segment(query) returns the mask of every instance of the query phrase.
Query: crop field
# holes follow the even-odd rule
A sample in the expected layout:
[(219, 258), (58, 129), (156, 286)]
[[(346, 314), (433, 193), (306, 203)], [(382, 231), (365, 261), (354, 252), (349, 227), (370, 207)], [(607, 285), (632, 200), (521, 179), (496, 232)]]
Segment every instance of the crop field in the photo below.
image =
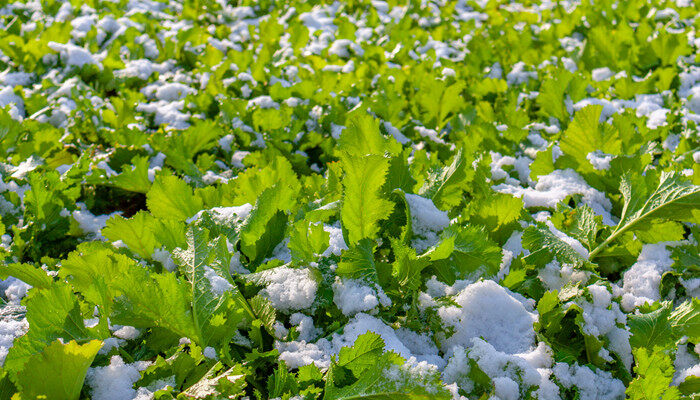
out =
[(186, 400), (190, 399), (303, 400), (652, 400), (699, 399), (700, 391), (700, 2), (689, 0), (465, 0), (311, 1), (289, 0), (0, 0), (0, 400)]

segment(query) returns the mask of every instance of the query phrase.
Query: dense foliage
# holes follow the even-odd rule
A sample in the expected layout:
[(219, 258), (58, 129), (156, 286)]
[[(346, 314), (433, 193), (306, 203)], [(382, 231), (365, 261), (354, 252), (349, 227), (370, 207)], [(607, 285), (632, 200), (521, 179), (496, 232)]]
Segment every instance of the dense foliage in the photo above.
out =
[(361, 1), (346, 2), (166, 0), (0, 1), (0, 245), (2, 304), (0, 316), (0, 398), (25, 399), (370, 399), (682, 399), (700, 392), (700, 52), (700, 10), (694, 1)]

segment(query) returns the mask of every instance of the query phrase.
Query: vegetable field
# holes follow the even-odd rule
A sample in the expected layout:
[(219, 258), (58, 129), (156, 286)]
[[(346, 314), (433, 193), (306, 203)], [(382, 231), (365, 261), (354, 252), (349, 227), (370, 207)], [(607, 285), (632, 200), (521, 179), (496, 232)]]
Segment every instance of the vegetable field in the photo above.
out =
[(0, 399), (97, 400), (197, 399), (368, 400), (438, 399), (505, 400), (696, 399), (700, 389), (700, 6), (693, 0), (564, 0), (560, 1), (434, 0), (342, 1), (258, 0), (0, 0)]

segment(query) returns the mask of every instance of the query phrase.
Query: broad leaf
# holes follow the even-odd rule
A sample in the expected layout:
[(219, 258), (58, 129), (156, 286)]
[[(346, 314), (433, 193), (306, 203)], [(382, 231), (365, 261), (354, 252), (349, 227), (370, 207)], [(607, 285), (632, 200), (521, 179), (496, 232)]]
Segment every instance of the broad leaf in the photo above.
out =
[(362, 239), (375, 237), (379, 230), (379, 221), (387, 217), (393, 208), (393, 203), (382, 197), (381, 188), (385, 181), (388, 166), (388, 160), (381, 156), (374, 155), (364, 157), (345, 155), (342, 159), (343, 168), (345, 172), (343, 204), (341, 210), (341, 221), (348, 234), (345, 241), (353, 245)]
[(633, 178), (628, 175), (623, 176), (620, 185), (620, 191), (624, 198), (624, 207), (618, 225), (608, 238), (590, 253), (591, 260), (610, 243), (622, 234), (652, 220), (661, 218), (687, 222), (697, 222), (700, 217), (700, 186), (693, 185), (672, 172), (662, 172), (658, 186), (653, 190), (648, 183), (649, 179), (642, 177)]
[(186, 220), (203, 208), (202, 200), (194, 196), (192, 189), (187, 183), (173, 175), (159, 175), (146, 195), (148, 208), (155, 217), (166, 219), (174, 219), (180, 221)]
[(194, 327), (196, 331), (196, 338), (203, 347), (231, 337), (245, 316), (243, 306), (248, 303), (241, 296), (228, 271), (230, 257), (224, 239), (220, 236), (212, 240), (207, 229), (193, 224), (187, 232), (187, 249), (176, 249), (174, 253), (174, 259), (189, 282), (189, 293), (191, 297), (191, 309)]
[(73, 341), (63, 344), (57, 339), (40, 353), (30, 356), (24, 366), (21, 373), (17, 375), (16, 383), (22, 395), (32, 399), (41, 397), (70, 400), (78, 400), (87, 371), (98, 351), (102, 346), (102, 342), (96, 339), (82, 345)]
[(523, 232), (522, 240), (523, 246), (532, 252), (529, 258), (532, 260), (536, 260), (537, 255), (541, 253), (546, 253), (558, 258), (562, 262), (578, 265), (582, 265), (588, 261), (569, 244), (553, 233), (548, 227), (543, 224), (538, 225), (529, 227)]
[(673, 376), (674, 371), (670, 356), (663, 351), (663, 349), (657, 347), (652, 349), (638, 348), (633, 351), (636, 363), (635, 370), (637, 378), (630, 383), (626, 393), (631, 400), (671, 400), (680, 398), (680, 394), (677, 387), (670, 386)]

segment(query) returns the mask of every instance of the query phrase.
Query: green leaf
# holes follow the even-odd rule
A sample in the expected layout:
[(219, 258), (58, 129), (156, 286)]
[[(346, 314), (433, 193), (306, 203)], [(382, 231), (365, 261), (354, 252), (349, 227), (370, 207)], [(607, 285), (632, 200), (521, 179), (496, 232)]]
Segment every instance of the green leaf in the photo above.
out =
[(73, 400), (79, 397), (88, 368), (102, 345), (102, 341), (94, 340), (81, 345), (73, 341), (63, 344), (57, 339), (40, 353), (30, 356), (24, 366), (21, 372), (16, 379), (16, 383), (22, 396), (33, 399), (43, 395), (47, 398)]
[(143, 257), (150, 257), (157, 245), (157, 242), (153, 233), (150, 228), (153, 218), (148, 212), (140, 211), (131, 218), (127, 219), (118, 215), (108, 219), (105, 227), (102, 231), (103, 236), (112, 241), (122, 240), (129, 248), (137, 254)]
[(500, 242), (505, 241), (511, 235), (513, 230), (520, 227), (517, 222), (521, 215), (523, 208), (523, 204), (522, 199), (510, 195), (498, 193), (494, 194), (469, 203), (470, 211), (469, 222), (473, 224), (484, 226), (492, 238)]
[(411, 174), (410, 166), (408, 162), (412, 149), (408, 148), (401, 153), (391, 158), (390, 161), (385, 184), (385, 188), (389, 191), (399, 189), (410, 193), (415, 185), (416, 181)]
[(680, 394), (678, 388), (670, 385), (672, 381), (674, 371), (670, 356), (663, 351), (663, 349), (657, 347), (652, 349), (640, 348), (634, 349), (633, 353), (636, 363), (635, 370), (637, 377), (632, 381), (627, 389), (626, 393), (630, 400), (671, 400), (680, 398)]
[(379, 121), (368, 114), (364, 112), (359, 112), (352, 115), (347, 122), (348, 126), (342, 133), (339, 140), (339, 146), (340, 150), (352, 156), (356, 156), (360, 157), (368, 155), (373, 155), (384, 156), (386, 152), (393, 153), (399, 150), (401, 146), (390, 146), (390, 142), (381, 133), (379, 127)]
[(185, 226), (184, 222), (170, 219), (157, 219), (145, 211), (140, 211), (132, 217), (128, 219), (120, 216), (114, 216), (107, 221), (106, 227), (102, 230), (102, 234), (111, 241), (116, 241), (121, 240), (133, 252), (146, 259), (150, 259), (156, 249), (163, 247), (169, 250), (185, 245)]
[(573, 157), (577, 163), (579, 172), (595, 171), (587, 158), (588, 154), (597, 150), (601, 151), (608, 154), (619, 154), (621, 143), (618, 135), (615, 135), (612, 126), (600, 123), (600, 117), (603, 107), (599, 105), (590, 105), (578, 111), (574, 116), (574, 119), (563, 134), (560, 140), (560, 145), (561, 151), (565, 154)]
[(381, 188), (384, 183), (388, 167), (388, 160), (381, 156), (372, 155), (363, 157), (344, 155), (341, 160), (345, 174), (343, 185), (344, 189), (343, 203), (341, 209), (341, 218), (343, 227), (348, 233), (346, 240), (349, 244), (354, 244), (365, 238), (374, 238), (379, 230), (379, 221), (387, 217), (393, 209), (393, 203), (383, 198)]
[(443, 209), (454, 206), (460, 203), (462, 199), (462, 193), (466, 190), (466, 186), (474, 175), (474, 171), (470, 168), (471, 160), (467, 160), (460, 149), (454, 157), (450, 165), (430, 173), (425, 183), (418, 193), (424, 197), (432, 199), (434, 203), (438, 208)]
[(53, 280), (43, 269), (37, 268), (30, 264), (13, 263), (2, 267), (0, 267), (0, 279), (6, 279), (10, 276), (14, 277), (30, 285), (34, 288), (42, 289), (46, 289), (52, 284)]
[(698, 222), (700, 217), (700, 186), (696, 186), (687, 181), (682, 179), (675, 172), (662, 172), (658, 186), (654, 190), (649, 186), (648, 181), (645, 177), (632, 177), (626, 174), (621, 178), (620, 189), (624, 199), (624, 206), (620, 221), (608, 238), (591, 252), (589, 258), (593, 259), (609, 244), (622, 234), (652, 220), (660, 218), (688, 222)]
[(131, 271), (137, 268), (141, 268), (135, 261), (124, 255), (115, 253), (112, 249), (99, 243), (89, 242), (81, 245), (64, 260), (62, 267), (59, 271), (59, 275), (67, 281), (89, 301), (102, 307), (108, 316), (113, 308), (113, 299), (121, 293), (120, 289), (126, 284), (134, 283), (129, 281)]
[(289, 372), (284, 362), (280, 360), (272, 375), (268, 380), (267, 385), (270, 398), (278, 398), (285, 394), (295, 395), (298, 391), (298, 385), (295, 379), (295, 376)]
[(563, 122), (567, 120), (569, 116), (565, 104), (565, 94), (569, 84), (575, 75), (565, 70), (558, 70), (556, 77), (550, 77), (541, 84), (539, 94), (536, 101), (539, 106), (546, 115), (551, 115)]
[(271, 301), (266, 297), (261, 295), (257, 295), (250, 299), (250, 306), (255, 317), (261, 321), (270, 334), (274, 334), (275, 330), (274, 325), (276, 321), (277, 310), (273, 307)]
[(128, 269), (129, 273), (119, 280), (119, 290), (122, 294), (114, 299), (114, 311), (111, 317), (112, 323), (128, 325), (140, 328), (162, 327), (182, 337), (197, 338), (197, 332), (193, 324), (191, 309), (191, 300), (188, 294), (187, 287), (172, 273), (161, 274), (149, 273), (146, 269), (139, 267)]
[(546, 253), (558, 258), (560, 262), (568, 263), (578, 265), (582, 265), (586, 263), (586, 259), (567, 243), (552, 233), (548, 227), (541, 223), (536, 226), (529, 226), (523, 233), (522, 239), (523, 247), (531, 251), (530, 259), (533, 260), (541, 254)]
[(678, 385), (678, 388), (682, 394), (687, 395), (691, 395), (695, 394), (700, 393), (700, 376), (686, 376), (685, 380)]
[(329, 242), (330, 234), (323, 229), (323, 224), (320, 223), (316, 224), (306, 220), (299, 220), (291, 226), (290, 239), (288, 246), (294, 259), (301, 261), (314, 261), (316, 257), (324, 252), (329, 247)]
[(59, 283), (54, 283), (47, 289), (33, 289), (23, 301), (27, 309), (26, 317), (30, 327), (27, 333), (15, 340), (7, 355), (3, 368), (15, 376), (19, 373), (24, 365), (32, 355), (39, 353), (50, 343), (57, 339), (83, 341), (91, 337), (85, 328), (76, 296), (68, 285)]
[(670, 323), (676, 333), (677, 337), (687, 336), (691, 342), (696, 343), (700, 341), (700, 300), (697, 298), (692, 298), (678, 306), (670, 315)]
[(341, 256), (341, 261), (339, 262), (335, 272), (339, 276), (343, 276), (356, 279), (362, 279), (368, 282), (377, 282), (378, 278), (374, 258), (374, 253), (375, 245), (373, 241), (369, 239), (363, 239), (355, 245), (344, 251)]
[[(490, 239), (482, 227), (476, 226), (461, 227), (456, 225), (452, 225), (444, 230), (441, 235), (442, 241), (434, 250), (430, 250), (423, 255), (429, 257), (433, 260), (431, 267), (442, 281), (451, 284), (458, 279), (485, 277), (491, 277), (498, 272), (502, 257), (502, 249)], [(451, 248), (452, 250), (449, 258), (444, 258), (445, 253)]]
[(393, 276), (397, 281), (401, 290), (406, 293), (418, 290), (422, 284), (421, 273), (430, 263), (429, 257), (417, 257), (416, 252), (413, 248), (403, 244), (397, 240), (392, 240), (392, 247), (394, 251), (395, 259), (393, 266)]
[(181, 171), (188, 171), (191, 167), (193, 159), (197, 153), (210, 148), (216, 144), (216, 140), (221, 137), (224, 133), (220, 126), (213, 121), (209, 120), (198, 120), (195, 124), (177, 134), (168, 137), (163, 145), (161, 150), (166, 156), (166, 162)]
[(152, 214), (158, 218), (167, 219), (174, 219), (179, 221), (183, 221), (191, 217), (203, 208), (202, 200), (194, 196), (192, 189), (187, 183), (173, 175), (159, 175), (148, 192), (147, 195), (147, 205)]
[(187, 292), (187, 286), (180, 282), (174, 274), (170, 273), (161, 274), (151, 273), (135, 261), (110, 249), (97, 243), (86, 243), (68, 257), (60, 271), (60, 275), (69, 282), (89, 300), (100, 306), (104, 312), (100, 322), (106, 326), (105, 316), (110, 316), (112, 323), (130, 325), (139, 328), (161, 327), (183, 337), (200, 338), (194, 325), (191, 309), (191, 298)]
[(362, 372), (373, 367), (377, 360), (382, 354), (384, 350), (384, 342), (378, 334), (370, 331), (359, 336), (358, 337), (352, 347), (342, 347), (338, 354), (337, 365), (351, 370), (355, 376), (361, 376)]
[[(559, 362), (573, 363), (579, 360), (586, 349), (586, 342), (579, 329), (576, 319), (581, 315), (582, 311), (578, 305), (572, 304), (567, 307), (563, 305), (558, 291), (545, 292), (538, 303), (537, 308), (540, 317), (537, 324), (542, 328), (538, 329), (543, 335), (551, 346), (554, 352), (554, 358)], [(577, 295), (578, 291), (572, 294)]]
[(258, 263), (271, 253), (284, 237), (287, 219), (285, 212), (293, 206), (296, 193), (291, 187), (281, 183), (264, 190), (258, 198), (253, 209), (241, 228), (240, 232), (241, 250), (252, 262)]
[(147, 193), (153, 183), (149, 179), (148, 175), (149, 165), (149, 161), (148, 157), (141, 157), (137, 156), (132, 158), (130, 167), (128, 164), (122, 165), (122, 172), (118, 175), (111, 178), (111, 183), (115, 186), (128, 191), (143, 193)]
[(551, 173), (555, 170), (554, 164), (554, 160), (552, 154), (553, 149), (554, 145), (550, 145), (546, 150), (542, 150), (537, 152), (535, 159), (530, 166), (530, 173), (529, 178), (535, 181), (538, 180), (538, 176), (547, 175)]
[(264, 168), (260, 169), (249, 168), (237, 175), (235, 181), (231, 181), (224, 187), (231, 191), (230, 205), (255, 204), (259, 196), (267, 189), (279, 184), (283, 183), (290, 187), (296, 193), (299, 189), (300, 185), (291, 163), (284, 157), (278, 156), (265, 163)]
[[(687, 271), (689, 272), (700, 273), (700, 243), (693, 245), (676, 246), (672, 250), (672, 259), (675, 260), (673, 267), (676, 271), (683, 272)], [(693, 236), (697, 237), (697, 231), (693, 231)]]
[(643, 243), (656, 243), (666, 241), (682, 241), (685, 236), (684, 226), (680, 223), (673, 221), (666, 221), (658, 219), (648, 221), (648, 223), (640, 225), (634, 228), (634, 235)]
[[(244, 309), (240, 307), (248, 303), (242, 298), (229, 273), (230, 256), (224, 238), (220, 236), (212, 240), (207, 229), (195, 225), (190, 227), (187, 233), (187, 249), (176, 249), (173, 254), (174, 259), (189, 282), (189, 290), (191, 298), (191, 313), (196, 333), (195, 339), (204, 347), (211, 344), (217, 344), (221, 341), (230, 339), (245, 316)], [(217, 280), (217, 288), (212, 284)], [(238, 299), (238, 305), (234, 300)]]
[(573, 211), (572, 216), (571, 226), (567, 233), (576, 239), (590, 251), (593, 249), (596, 244), (597, 234), (602, 228), (602, 217), (595, 215), (594, 211), (587, 205), (583, 204)]
[(696, 186), (683, 179), (676, 172), (662, 172), (658, 186), (652, 191), (645, 185), (647, 180), (639, 179), (633, 179), (628, 175), (621, 177), (620, 190), (625, 200), (624, 207), (618, 228), (628, 229), (641, 222), (657, 218), (663, 218), (696, 223), (700, 208), (700, 186)]
[(423, 120), (441, 130), (447, 121), (449, 115), (463, 107), (465, 102), (461, 93), (465, 87), (465, 83), (461, 81), (451, 84), (440, 80), (424, 79), (420, 81), (420, 88), (416, 94), (415, 102), (413, 106), (416, 114), (422, 114)]
[(631, 333), (630, 344), (634, 347), (643, 347), (651, 350), (655, 347), (668, 348), (683, 336), (689, 336), (690, 341), (697, 341), (700, 337), (700, 301), (694, 298), (683, 303), (673, 310), (671, 302), (654, 303), (654, 311), (643, 313), (633, 314), (628, 317), (628, 323)]
[[(419, 399), (423, 400), (434, 399), (451, 399), (449, 393), (441, 385), (438, 373), (413, 374), (407, 369), (403, 368), (404, 360), (393, 352), (383, 353), (384, 343), (380, 336), (372, 332), (367, 332), (357, 338), (352, 348), (345, 347), (341, 348), (337, 360), (333, 360), (326, 376), (326, 380), (324, 400), (374, 399), (379, 400)], [(393, 379), (386, 380), (387, 373), (392, 375)]]
[(632, 333), (630, 340), (630, 344), (636, 348), (642, 347), (650, 349), (657, 347), (666, 348), (673, 343), (673, 331), (669, 322), (669, 318), (671, 310), (671, 303), (662, 303), (661, 307), (654, 311), (642, 314), (633, 314), (628, 317), (628, 324)]

